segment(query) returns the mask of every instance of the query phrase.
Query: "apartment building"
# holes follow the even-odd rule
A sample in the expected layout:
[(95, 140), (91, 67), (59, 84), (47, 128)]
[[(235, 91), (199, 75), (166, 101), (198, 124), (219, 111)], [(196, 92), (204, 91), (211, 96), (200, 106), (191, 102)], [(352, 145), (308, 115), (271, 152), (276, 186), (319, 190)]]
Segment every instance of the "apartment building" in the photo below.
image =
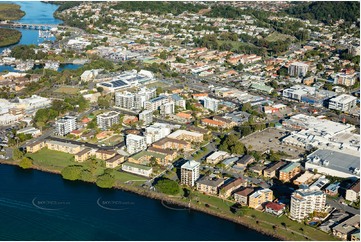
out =
[(91, 156), (95, 155), (95, 150), (94, 150), (90, 148), (86, 148), (82, 150), (74, 155), (74, 158), (76, 162), (80, 162), (80, 163), (85, 161), (89, 159)]
[(115, 124), (118, 124), (120, 121), (120, 113), (115, 111), (111, 111), (111, 112), (104, 113), (97, 116), (97, 123), (99, 128), (102, 129), (107, 129), (111, 127)]
[(172, 101), (168, 101), (170, 102), (165, 103), (160, 106), (160, 114), (164, 116), (167, 115), (169, 115), (174, 114), (175, 110), (175, 103)]
[(135, 94), (131, 93), (126, 91), (127, 92), (116, 92), (115, 95), (115, 106), (116, 106), (127, 109), (131, 109), (135, 108)]
[(235, 179), (230, 182), (227, 182), (227, 184), (225, 184), (220, 188), (219, 195), (222, 198), (226, 198), (230, 197), (235, 190), (243, 186), (246, 187), (247, 185), (247, 181), (241, 178), (237, 178), (239, 179)]
[(60, 119), (55, 122), (56, 132), (59, 135), (64, 136), (68, 134), (72, 131), (76, 129), (76, 117), (72, 116), (66, 116)]
[(273, 164), (269, 167), (263, 170), (263, 175), (267, 178), (271, 178), (276, 177), (278, 176), (278, 172), (281, 167), (283, 167), (286, 163), (282, 161), (279, 161)]
[(341, 73), (337, 73), (333, 75), (332, 76), (333, 80), (333, 84), (340, 85), (349, 86), (353, 86), (355, 83), (357, 79), (357, 74), (355, 73), (351, 74)]
[(191, 147), (190, 143), (187, 142), (182, 140), (173, 139), (166, 137), (152, 144), (153, 147), (158, 148), (164, 149), (181, 150), (187, 150), (191, 149)]
[(353, 96), (346, 94), (342, 94), (338, 96), (330, 99), (329, 102), (329, 109), (338, 110), (343, 112), (347, 112), (351, 111), (352, 108), (356, 106), (356, 104), (357, 98)]
[(322, 191), (317, 188), (310, 189), (308, 186), (301, 186), (301, 188), (292, 193), (291, 198), (290, 213), (290, 217), (294, 220), (300, 221), (304, 219), (308, 216), (315, 211), (322, 211), (325, 209), (326, 199), (326, 194)]
[(299, 163), (290, 163), (283, 168), (279, 170), (279, 180), (284, 182), (288, 182), (289, 181), (298, 174), (300, 173), (301, 169), (301, 164)]
[(212, 176), (203, 176), (203, 177), (197, 180), (196, 183), (197, 190), (203, 192), (207, 194), (217, 195), (219, 191), (219, 188), (224, 184), (224, 180), (220, 178)]
[(150, 177), (153, 171), (152, 167), (142, 165), (138, 164), (136, 164), (129, 162), (124, 162), (122, 165), (122, 170), (127, 172), (143, 176), (148, 177)]
[(113, 157), (106, 160), (105, 162), (106, 168), (115, 168), (119, 166), (120, 164), (124, 162), (124, 157), (118, 154), (114, 156)]
[(218, 110), (219, 100), (213, 98), (207, 97), (205, 97), (203, 101), (204, 101), (204, 106), (205, 108), (210, 110), (214, 112), (217, 112)]
[(47, 140), (46, 142), (46, 146), (48, 149), (58, 151), (67, 153), (71, 154), (75, 154), (81, 151), (83, 148), (79, 145), (57, 141), (51, 140)]
[(359, 179), (351, 185), (351, 187), (346, 190), (346, 194), (345, 199), (349, 201), (355, 202), (356, 201), (360, 198), (360, 179)]
[(246, 187), (241, 190), (234, 193), (234, 198), (236, 201), (237, 202), (244, 205), (248, 205), (249, 203), (249, 196), (254, 192), (254, 188), (250, 187)]
[(302, 77), (306, 76), (307, 73), (309, 68), (309, 65), (305, 63), (299, 62), (295, 62), (291, 64), (290, 65), (288, 68), (288, 73), (290, 76), (294, 76), (298, 77), (302, 76)]
[(273, 191), (269, 189), (262, 189), (256, 191), (249, 196), (249, 201), (248, 206), (252, 208), (261, 208), (263, 204), (267, 202), (271, 202), (273, 199)]
[(145, 125), (148, 125), (152, 123), (153, 121), (153, 111), (147, 110), (145, 110), (140, 113), (139, 114), (139, 121), (143, 121), (144, 126)]
[(181, 166), (181, 184), (183, 184), (189, 186), (194, 186), (196, 181), (199, 177), (199, 175), (200, 163), (193, 160), (189, 160), (191, 161), (188, 161)]
[[(358, 213), (350, 218), (332, 228), (332, 232), (334, 236), (338, 237), (343, 240), (352, 240), (351, 235), (356, 232), (360, 233), (359, 232), (360, 226), (360, 216)], [(356, 240), (359, 241), (359, 240), (360, 239)]]
[(150, 126), (145, 129), (145, 133), (146, 141), (148, 145), (153, 143), (167, 136), (171, 133), (171, 129), (170, 125), (163, 123), (154, 123), (154, 124)]
[(168, 138), (182, 140), (193, 142), (202, 142), (203, 140), (203, 134), (196, 132), (189, 131), (185, 130), (178, 130), (172, 133), (173, 134), (168, 135)]
[(129, 154), (133, 154), (141, 151), (146, 149), (147, 148), (146, 139), (144, 136), (141, 136), (133, 134), (128, 134), (126, 137), (126, 144), (127, 150)]

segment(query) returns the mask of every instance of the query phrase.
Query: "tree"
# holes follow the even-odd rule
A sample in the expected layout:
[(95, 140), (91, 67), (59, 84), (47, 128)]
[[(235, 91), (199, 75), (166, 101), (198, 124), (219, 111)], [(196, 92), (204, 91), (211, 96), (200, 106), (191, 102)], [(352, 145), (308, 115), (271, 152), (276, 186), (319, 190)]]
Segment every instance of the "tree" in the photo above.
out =
[(64, 179), (70, 180), (74, 181), (79, 179), (82, 171), (82, 166), (76, 165), (70, 165), (72, 166), (68, 166), (62, 169), (61, 174)]
[(101, 93), (105, 90), (104, 89), (103, 87), (97, 87), (97, 91)]
[(88, 170), (82, 170), (80, 175), (80, 179), (84, 181), (90, 182), (94, 180), (92, 173)]
[(33, 164), (31, 159), (27, 157), (23, 157), (21, 161), (19, 162), (19, 166), (24, 169), (28, 169), (32, 167)]
[(96, 182), (97, 186), (101, 187), (102, 188), (112, 188), (115, 182), (115, 178), (110, 173), (106, 172), (102, 175), (98, 176)]
[(22, 158), (24, 155), (24, 154), (20, 149), (16, 148), (14, 148), (13, 151), (12, 155), (14, 160), (18, 160)]
[(180, 189), (178, 183), (172, 180), (167, 179), (164, 179), (160, 180), (156, 183), (155, 188), (159, 191), (166, 194), (171, 195), (175, 195), (179, 193), (180, 191)]

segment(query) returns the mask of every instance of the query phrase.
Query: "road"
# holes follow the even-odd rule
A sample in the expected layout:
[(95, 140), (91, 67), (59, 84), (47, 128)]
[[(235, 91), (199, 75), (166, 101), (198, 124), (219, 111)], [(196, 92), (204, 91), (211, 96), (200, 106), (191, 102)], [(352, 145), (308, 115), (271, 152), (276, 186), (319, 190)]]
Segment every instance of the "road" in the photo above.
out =
[(333, 207), (339, 210), (340, 210), (353, 214), (360, 214), (360, 210), (354, 208), (346, 205), (344, 205), (339, 202), (329, 198), (326, 199), (326, 200), (328, 204), (329, 204)]

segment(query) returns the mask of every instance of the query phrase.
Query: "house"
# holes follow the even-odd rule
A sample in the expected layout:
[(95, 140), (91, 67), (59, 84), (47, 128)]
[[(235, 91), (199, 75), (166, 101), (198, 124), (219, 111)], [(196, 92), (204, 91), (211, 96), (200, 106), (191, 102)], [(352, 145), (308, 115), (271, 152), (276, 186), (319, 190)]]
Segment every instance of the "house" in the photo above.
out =
[(192, 117), (193, 116), (189, 113), (182, 112), (178, 113), (175, 116), (176, 120), (181, 122), (188, 123), (191, 121)]
[(120, 164), (124, 162), (124, 157), (118, 154), (112, 157), (113, 158), (108, 159), (105, 161), (106, 167), (107, 168), (115, 168), (119, 166)]
[(246, 187), (247, 185), (247, 181), (241, 178), (237, 178), (239, 179), (235, 179), (228, 183), (223, 185), (220, 189), (219, 196), (224, 199), (230, 197), (235, 190), (243, 186)]
[(203, 177), (197, 180), (196, 183), (197, 190), (208, 194), (217, 195), (218, 193), (219, 188), (224, 182), (224, 180), (217, 177), (211, 176), (203, 176)]
[(345, 199), (349, 201), (353, 201), (353, 202), (358, 200), (360, 196), (360, 179), (358, 179), (350, 188), (346, 190), (346, 194)]
[(273, 202), (268, 202), (265, 206), (265, 210), (266, 212), (277, 216), (281, 216), (283, 213), (285, 209), (285, 204), (281, 204)]
[(273, 199), (273, 191), (267, 188), (263, 189), (261, 189), (256, 191), (249, 196), (248, 206), (255, 209), (260, 208), (261, 208), (264, 203), (267, 202), (272, 201)]
[(206, 162), (209, 163), (214, 164), (214, 165), (218, 163), (226, 158), (230, 157), (229, 156), (229, 154), (227, 152), (223, 151), (216, 151), (211, 154), (211, 155), (206, 158)]
[(249, 199), (249, 195), (253, 193), (255, 188), (247, 187), (241, 190), (234, 193), (234, 198), (236, 201), (237, 202), (244, 205), (248, 205)]
[(358, 230), (359, 230), (360, 226), (360, 216), (361, 215), (357, 214), (355, 215), (343, 222), (332, 228), (332, 231), (333, 235), (338, 237), (342, 239), (343, 240), (350, 240), (351, 238), (351, 234), (352, 234)]
[(153, 170), (152, 167), (142, 165), (129, 162), (126, 162), (122, 164), (122, 170), (127, 172), (143, 176), (148, 177), (152, 174)]

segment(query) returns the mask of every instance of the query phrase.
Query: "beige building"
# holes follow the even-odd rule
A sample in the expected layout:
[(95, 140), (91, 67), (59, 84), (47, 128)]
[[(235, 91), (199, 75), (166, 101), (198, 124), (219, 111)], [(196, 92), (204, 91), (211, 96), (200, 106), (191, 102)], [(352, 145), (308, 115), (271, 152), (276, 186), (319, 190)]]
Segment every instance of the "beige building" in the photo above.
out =
[(200, 178), (196, 183), (197, 190), (208, 194), (217, 195), (220, 187), (224, 182), (224, 180), (217, 177), (203, 176), (205, 177)]
[(26, 146), (26, 152), (29, 153), (34, 153), (40, 150), (45, 147), (46, 147), (45, 142), (43, 141), (38, 141), (36, 142), (35, 142)]
[(360, 216), (361, 215), (357, 214), (355, 215), (343, 222), (332, 228), (332, 231), (333, 235), (338, 237), (342, 239), (343, 240), (351, 240), (351, 234), (352, 234), (358, 231), (359, 233), (360, 225)]
[(83, 149), (80, 145), (77, 145), (69, 143), (57, 141), (51, 140), (47, 140), (46, 142), (46, 146), (48, 149), (58, 151), (67, 153), (71, 154), (75, 154), (79, 152)]
[(95, 155), (95, 150), (94, 150), (90, 148), (86, 148), (82, 150), (74, 155), (74, 158), (76, 162), (83, 162), (87, 160), (92, 156)]
[(249, 196), (254, 192), (254, 188), (250, 187), (247, 187), (243, 189), (234, 193), (234, 198), (236, 201), (237, 202), (244, 205), (248, 205), (249, 203)]
[(178, 130), (172, 133), (173, 134), (168, 135), (168, 138), (182, 140), (193, 142), (202, 142), (203, 140), (203, 134), (201, 133), (184, 130)]
[(258, 190), (253, 193), (249, 196), (249, 202), (248, 206), (252, 208), (261, 208), (263, 204), (267, 202), (271, 202), (273, 199), (273, 191), (269, 189), (261, 189), (263, 190)]
[(100, 149), (95, 152), (95, 154), (97, 159), (103, 160), (107, 160), (113, 157), (117, 154), (114, 150), (104, 150)]
[(286, 164), (285, 162), (280, 161), (276, 163), (271, 166), (272, 167), (267, 168), (263, 171), (264, 177), (269, 178), (277, 177), (278, 174), (277, 173), (280, 168)]
[(222, 198), (226, 198), (230, 197), (235, 190), (243, 186), (246, 187), (247, 185), (247, 181), (242, 179), (243, 178), (238, 178), (221, 187), (219, 192), (219, 196)]
[(106, 167), (107, 168), (115, 168), (119, 166), (120, 164), (124, 162), (124, 157), (118, 154), (109, 159), (105, 161)]

